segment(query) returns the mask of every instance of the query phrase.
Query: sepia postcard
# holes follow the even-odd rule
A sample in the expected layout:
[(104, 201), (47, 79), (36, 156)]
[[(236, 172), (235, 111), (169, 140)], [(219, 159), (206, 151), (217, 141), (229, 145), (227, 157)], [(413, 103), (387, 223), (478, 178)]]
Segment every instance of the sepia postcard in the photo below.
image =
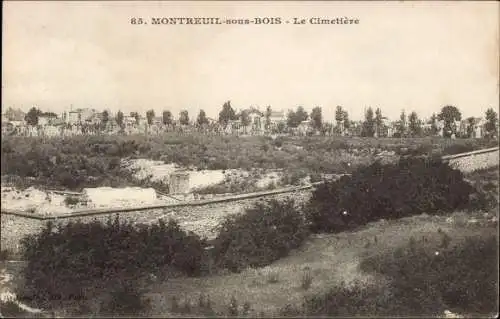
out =
[(383, 317), (493, 318), (498, 316), (499, 116), (499, 21), (500, 3), (495, 1), (6, 1), (2, 2), (2, 81), (0, 309), (1, 318), (112, 317)]

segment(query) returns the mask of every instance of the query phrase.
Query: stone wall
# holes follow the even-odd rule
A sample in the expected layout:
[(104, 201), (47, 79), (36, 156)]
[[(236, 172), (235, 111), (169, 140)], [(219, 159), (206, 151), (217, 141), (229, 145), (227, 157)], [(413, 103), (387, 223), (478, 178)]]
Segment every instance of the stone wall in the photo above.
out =
[[(165, 221), (171, 218), (177, 220), (184, 229), (195, 232), (201, 236), (209, 238), (213, 238), (217, 232), (216, 227), (219, 223), (226, 216), (243, 212), (245, 208), (259, 201), (268, 200), (272, 198), (280, 200), (287, 198), (292, 198), (298, 203), (305, 202), (309, 197), (311, 193), (311, 189), (304, 189), (286, 193), (274, 194), (262, 197), (232, 200), (230, 201), (209, 203), (201, 205), (181, 205), (168, 208), (162, 208), (136, 211), (118, 212), (120, 218), (125, 218), (135, 223), (153, 223), (162, 217)], [(26, 235), (38, 233), (49, 219), (57, 223), (65, 223), (72, 221), (80, 220), (84, 222), (89, 222), (93, 220), (97, 220), (105, 222), (110, 218), (116, 217), (117, 212), (109, 213), (105, 212), (86, 216), (78, 216), (67, 218), (45, 218), (20, 214), (16, 215), (3, 212), (1, 215), (1, 246), (2, 250), (7, 249), (15, 253), (19, 253), (20, 249), (20, 240)]]
[(477, 170), (484, 169), (497, 166), (499, 165), (499, 152), (498, 147), (495, 151), (482, 153), (478, 153), (472, 152), (469, 156), (455, 157), (450, 158), (449, 161), (450, 166), (454, 167), (460, 170), (465, 173), (469, 173)]

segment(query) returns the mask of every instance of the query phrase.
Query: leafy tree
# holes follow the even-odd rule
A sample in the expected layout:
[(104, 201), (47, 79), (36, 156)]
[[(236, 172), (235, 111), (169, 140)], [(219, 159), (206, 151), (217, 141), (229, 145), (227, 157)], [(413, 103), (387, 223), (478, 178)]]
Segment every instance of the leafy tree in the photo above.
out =
[(162, 116), (162, 121), (164, 125), (171, 125), (173, 121), (172, 117), (172, 113), (170, 111), (166, 110), (164, 110)]
[(344, 110), (343, 114), (344, 128), (345, 129), (349, 129), (350, 127), (350, 122), (348, 112)]
[(101, 114), (101, 121), (104, 127), (105, 126), (106, 126), (109, 121), (109, 112), (106, 110), (104, 110)]
[(26, 115), (22, 110), (18, 109), (14, 109), (13, 107), (9, 107), (5, 112), (5, 116), (8, 117), (6, 118), (12, 121), (18, 121), (23, 119)]
[(231, 105), (231, 101), (226, 101), (223, 105), (222, 109), (219, 113), (219, 123), (220, 123), (225, 126), (227, 125), (229, 121), (238, 119), (237, 118), (237, 116), (234, 110)]
[(243, 126), (245, 127), (251, 124), (251, 120), (250, 118), (247, 110), (243, 110), (240, 114), (240, 119)]
[(154, 117), (155, 117), (155, 113), (154, 110), (151, 109), (146, 112), (146, 116), (148, 125), (152, 125)]
[(406, 114), (404, 110), (403, 110), (400, 115), (400, 119), (397, 126), (397, 135), (401, 137), (405, 136), (406, 134)]
[(135, 118), (136, 122), (136, 124), (139, 124), (140, 118), (140, 116), (138, 112), (130, 112), (130, 116)]
[(344, 121), (344, 114), (345, 114), (342, 108), (342, 106), (338, 106), (337, 105), (335, 114), (335, 118), (337, 125), (337, 127), (340, 127), (342, 122)]
[(376, 132), (378, 137), (382, 136), (381, 135), (382, 130), (383, 126), (383, 117), (382, 112), (380, 108), (377, 108), (375, 112), (375, 116)]
[(474, 133), (475, 119), (474, 117), (470, 117), (466, 119), (467, 123), (467, 136), (468, 138), (472, 138)]
[(117, 124), (121, 127), (123, 126), (124, 115), (122, 111), (119, 110), (116, 115), (116, 120)]
[(430, 125), (431, 123), (430, 132), (432, 136), (433, 136), (437, 135), (438, 131), (437, 122), (437, 117), (435, 113), (433, 113), (430, 119)]
[(373, 137), (375, 132), (375, 122), (373, 109), (370, 107), (366, 110), (365, 115), (365, 121), (363, 122), (362, 133), (361, 135), (364, 137)]
[(179, 119), (179, 123), (182, 125), (188, 125), (189, 123), (189, 115), (187, 110), (184, 110), (180, 112)]
[(441, 111), (438, 115), (438, 119), (444, 121), (443, 136), (446, 137), (451, 137), (452, 134), (456, 133), (456, 130), (455, 121), (460, 121), (461, 119), (461, 112), (454, 106), (448, 105), (443, 107)]
[(307, 120), (308, 118), (308, 114), (304, 109), (302, 106), (299, 106), (295, 112), (291, 110), (288, 112), (287, 119), (287, 125), (290, 127), (295, 128), (299, 126), (301, 122)]
[(497, 137), (498, 131), (497, 125), (498, 121), (498, 116), (496, 112), (495, 112), (493, 108), (489, 108), (486, 112), (486, 122), (485, 127), (486, 137), (490, 138)]
[(281, 122), (280, 121), (277, 125), (277, 129), (278, 133), (285, 133), (286, 129), (286, 127), (285, 123)]
[(311, 118), (313, 126), (313, 128), (317, 130), (321, 130), (322, 126), (322, 111), (321, 107), (315, 107), (314, 109), (313, 107), (311, 114)]
[(200, 111), (197, 118), (197, 123), (200, 127), (201, 126), (205, 125), (209, 123), (208, 119), (204, 110), (200, 110)]
[(271, 106), (267, 106), (265, 114), (265, 125), (266, 129), (269, 129), (271, 122), (270, 118), (272, 113), (272, 111)]
[(42, 116), (44, 116), (53, 118), (57, 118), (58, 117), (56, 113), (52, 112), (43, 112), (39, 115)]
[(324, 123), (321, 128), (321, 130), (320, 130), (322, 135), (325, 136), (328, 132), (332, 132), (333, 130), (333, 124), (331, 123)]
[(410, 113), (410, 114), (408, 117), (409, 127), (409, 131), (412, 137), (413, 136), (420, 136), (422, 131), (421, 124), (421, 123), (416, 112), (414, 111)]
[(39, 109), (35, 107), (32, 107), (25, 116), (25, 120), (29, 126), (30, 125), (34, 126), (38, 125), (39, 116), (42, 114), (42, 111)]

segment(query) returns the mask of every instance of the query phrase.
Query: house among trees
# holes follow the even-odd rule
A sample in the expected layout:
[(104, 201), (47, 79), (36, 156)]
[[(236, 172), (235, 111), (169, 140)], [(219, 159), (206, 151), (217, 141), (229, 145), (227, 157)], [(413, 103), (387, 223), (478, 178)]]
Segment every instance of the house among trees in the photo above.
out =
[(102, 112), (98, 112), (97, 110), (88, 108), (79, 108), (75, 110), (71, 110), (65, 114), (63, 116), (68, 124), (81, 124), (85, 123), (90, 124), (100, 124), (102, 119)]
[(301, 121), (299, 125), (298, 125), (296, 129), (296, 133), (300, 136), (304, 136), (309, 134), (313, 132), (312, 126), (311, 124), (311, 120), (303, 120), (305, 121)]
[(268, 116), (269, 126), (271, 127), (267, 128), (271, 131), (279, 131), (279, 126), (286, 126), (286, 115), (285, 111), (272, 111), (272, 109)]
[(38, 125), (43, 126), (57, 124), (57, 120), (58, 118), (56, 114), (55, 113), (47, 112), (48, 113), (43, 113), (38, 116)]
[(346, 129), (344, 134), (347, 136), (356, 137), (357, 135), (357, 137), (361, 136), (362, 131), (363, 129), (363, 125), (362, 121), (354, 121), (350, 123), (350, 127)]
[(13, 122), (11, 121), (18, 122), (23, 122), (25, 119), (26, 113), (19, 109), (15, 109), (11, 107), (9, 107), (3, 112), (2, 113), (2, 123), (5, 122)]
[(259, 109), (254, 107), (251, 107), (242, 111), (241, 112), (239, 118), (240, 124), (240, 128), (243, 130), (245, 134), (251, 132), (257, 134), (263, 132), (265, 124), (264, 114)]
[(96, 112), (85, 118), (85, 122), (86, 124), (95, 125), (100, 125), (102, 121), (102, 113), (98, 112)]
[(460, 122), (459, 133), (458, 131), (459, 136), (469, 138), (484, 138), (487, 134), (487, 130), (486, 128), (487, 122), (484, 118), (478, 117), (470, 117), (465, 119)]
[(77, 111), (69, 111), (69, 113), (68, 111), (66, 116), (65, 114), (66, 122), (69, 124), (77, 124), (81, 122), (81, 113)]
[(137, 120), (135, 116), (128, 115), (124, 115), (123, 120), (123, 122), (124, 126), (128, 127), (129, 126), (133, 126), (137, 124)]

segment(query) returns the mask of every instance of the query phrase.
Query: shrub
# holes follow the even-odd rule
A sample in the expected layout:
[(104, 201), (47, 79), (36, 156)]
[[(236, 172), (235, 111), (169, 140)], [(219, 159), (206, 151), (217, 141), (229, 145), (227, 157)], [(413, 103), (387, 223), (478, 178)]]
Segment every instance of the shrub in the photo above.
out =
[[(458, 246), (442, 245), (434, 247), (420, 243), (415, 243), (404, 246), (392, 253), (372, 256), (362, 261), (361, 269), (382, 274), (388, 278), (395, 297), (408, 308), (413, 308), (413, 312), (417, 312), (419, 308), (426, 309), (422, 305), (426, 302), (433, 305), (434, 312), (442, 313), (445, 309), (453, 312), (484, 315), (498, 313), (498, 273), (497, 269), (498, 239), (496, 235), (482, 235), (474, 237), (469, 237)], [(435, 249), (439, 250), (437, 255)]]
[(372, 284), (353, 283), (348, 286), (344, 284), (331, 288), (328, 292), (308, 296), (301, 305), (287, 305), (281, 309), (280, 314), (287, 317), (322, 316), (340, 316), (344, 317), (363, 316), (389, 317), (412, 316), (439, 317), (447, 310), (473, 317), (498, 314), (498, 273), (497, 269), (498, 237), (494, 235), (490, 236), (468, 238), (464, 244), (440, 251), (436, 256), (434, 247), (414, 241), (393, 252), (366, 258), (361, 263), (361, 270), (385, 275), (388, 281), (376, 281)]
[(468, 152), (474, 151), (477, 148), (473, 146), (475, 145), (473, 145), (469, 143), (465, 144), (454, 144), (447, 146), (443, 149), (443, 155), (450, 155)]
[(377, 162), (369, 166), (359, 169), (350, 176), (343, 176), (339, 181), (329, 181), (317, 187), (307, 205), (306, 212), (309, 221), (314, 232), (338, 232), (354, 228), (379, 219), (394, 219), (424, 213), (434, 212), (438, 213), (449, 212), (457, 208), (465, 207), (469, 201), (469, 195), (473, 193), (473, 187), (464, 181), (462, 173), (435, 159), (417, 158), (403, 158), (396, 164), (381, 164)]
[(233, 296), (232, 295), (230, 302), (228, 306), (228, 314), (229, 316), (234, 317), (238, 316), (239, 313), (238, 308), (238, 303), (235, 297)]
[(29, 313), (28, 313), (20, 308), (16, 302), (12, 301), (7, 301), (1, 300), (0, 303), (0, 314), (2, 318), (29, 318)]
[[(182, 231), (177, 223), (171, 219), (167, 224), (160, 220), (156, 225), (134, 225), (130, 222), (119, 220), (118, 215), (113, 221), (110, 217), (107, 223), (96, 221), (89, 223), (77, 222), (55, 225), (49, 221), (40, 234), (26, 236), (22, 241), (24, 252), (24, 260), (28, 261), (24, 273), (26, 290), (20, 293), (39, 302), (47, 302), (52, 300), (85, 299), (88, 294), (85, 289), (91, 289), (97, 284), (118, 278), (140, 278), (146, 274), (169, 268), (183, 272), (188, 275), (199, 275), (202, 263), (205, 242), (194, 235)], [(130, 292), (125, 290), (119, 293)]]
[(281, 177), (280, 180), (280, 184), (285, 185), (299, 185), (300, 181), (308, 175), (306, 171), (304, 170), (296, 170), (298, 171), (293, 171), (288, 173), (284, 173)]
[(66, 196), (64, 200), (65, 205), (70, 206), (76, 205), (80, 202), (79, 198), (72, 196)]
[(297, 248), (308, 236), (307, 226), (303, 217), (293, 200), (288, 199), (282, 202), (275, 200), (267, 202), (259, 202), (247, 209), (244, 214), (229, 216), (222, 222), (218, 236), (214, 241), (214, 253), (216, 257), (216, 265), (237, 272), (249, 266), (255, 267), (267, 265), (276, 260), (287, 255), (291, 249)]
[(5, 261), (11, 259), (12, 255), (13, 255), (12, 251), (8, 249), (1, 249), (0, 252), (0, 261)]
[(322, 316), (336, 316), (347, 317), (368, 315), (373, 316), (379, 314), (375, 311), (377, 308), (377, 303), (380, 303), (383, 295), (375, 286), (366, 287), (357, 282), (348, 286), (342, 283), (337, 287), (332, 288), (327, 292), (306, 297), (304, 301), (301, 305), (287, 305), (281, 309), (280, 314), (285, 317)]
[(109, 301), (103, 305), (101, 305), (100, 314), (127, 316), (134, 316), (145, 315), (147, 310), (149, 307), (149, 301), (144, 298), (137, 285), (137, 282), (129, 280), (125, 281), (120, 281), (114, 284), (110, 296)]
[(242, 315), (244, 316), (248, 315), (251, 309), (251, 304), (249, 302), (245, 302), (243, 305)]

